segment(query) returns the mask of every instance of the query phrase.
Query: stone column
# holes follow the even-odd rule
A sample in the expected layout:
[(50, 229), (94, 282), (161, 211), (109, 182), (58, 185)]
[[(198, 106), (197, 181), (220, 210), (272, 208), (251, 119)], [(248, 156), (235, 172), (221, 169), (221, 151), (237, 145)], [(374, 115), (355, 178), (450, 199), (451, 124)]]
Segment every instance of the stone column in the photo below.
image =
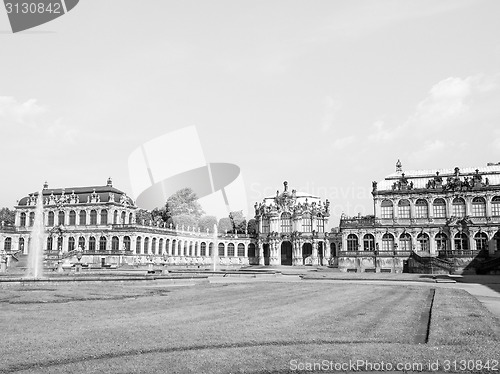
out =
[(259, 261), (259, 265), (265, 265), (264, 254), (263, 246), (263, 242), (260, 240), (258, 240), (257, 243), (257, 248), (259, 252), (258, 251)]
[(317, 265), (319, 264), (318, 259), (318, 244), (316, 240), (313, 240), (312, 245), (312, 265)]

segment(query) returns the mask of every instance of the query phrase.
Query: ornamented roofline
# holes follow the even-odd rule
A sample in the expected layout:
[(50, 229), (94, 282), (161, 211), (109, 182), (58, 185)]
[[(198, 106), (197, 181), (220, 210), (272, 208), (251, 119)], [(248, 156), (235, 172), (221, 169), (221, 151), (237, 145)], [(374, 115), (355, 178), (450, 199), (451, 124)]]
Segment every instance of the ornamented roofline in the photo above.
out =
[[(275, 197), (265, 198), (260, 204), (256, 203), (254, 204), (255, 212), (255, 216), (268, 215), (275, 215), (287, 212), (296, 215), (307, 214), (315, 215), (320, 214), (325, 217), (329, 217), (329, 202), (327, 199), (324, 203), (314, 196), (303, 196), (297, 195), (297, 190), (288, 191), (288, 184), (285, 180), (284, 185), (284, 191), (280, 194), (278, 189)], [(310, 199), (314, 201), (309, 201)]]
[[(58, 206), (80, 204), (114, 203), (126, 206), (135, 207), (135, 202), (123, 192), (113, 187), (108, 182), (108, 186), (78, 187), (71, 188), (51, 189), (45, 188), (46, 183), (42, 192), (44, 206)], [(35, 206), (38, 198), (39, 193), (37, 191), (18, 201), (16, 208), (21, 208), (27, 206)]]

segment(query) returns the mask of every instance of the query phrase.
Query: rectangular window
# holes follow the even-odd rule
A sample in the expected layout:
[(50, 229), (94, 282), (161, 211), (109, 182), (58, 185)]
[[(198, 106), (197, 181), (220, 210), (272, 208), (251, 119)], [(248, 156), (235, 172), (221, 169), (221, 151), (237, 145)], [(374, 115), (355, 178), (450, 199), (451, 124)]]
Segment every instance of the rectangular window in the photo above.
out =
[(383, 219), (392, 219), (393, 217), (393, 207), (391, 206), (386, 207), (382, 206), (381, 210), (381, 214)]
[(445, 206), (446, 205), (434, 205), (433, 208), (433, 212), (434, 218), (445, 218), (446, 211)]
[(453, 204), (453, 215), (457, 217), (464, 217), (465, 215), (465, 205), (461, 204)]
[(410, 218), (410, 206), (408, 205), (404, 205), (406, 206), (399, 206), (398, 209), (398, 214), (399, 218)]
[(415, 208), (415, 212), (416, 218), (427, 218), (428, 216), (427, 210), (427, 206), (425, 205), (416, 205)]
[(484, 204), (474, 204), (473, 202), (472, 209), (472, 215), (476, 217), (482, 217), (486, 216), (486, 208)]
[(491, 204), (492, 214), (494, 216), (500, 216), (500, 203), (498, 202), (494, 202)]

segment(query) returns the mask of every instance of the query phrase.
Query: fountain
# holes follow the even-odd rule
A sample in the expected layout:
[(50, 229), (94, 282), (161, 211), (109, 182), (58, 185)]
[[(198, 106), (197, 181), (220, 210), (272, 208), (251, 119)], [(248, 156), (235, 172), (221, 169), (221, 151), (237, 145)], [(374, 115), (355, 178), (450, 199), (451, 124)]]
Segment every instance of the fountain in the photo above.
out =
[(215, 273), (216, 269), (216, 264), (218, 257), (216, 254), (218, 251), (218, 245), (217, 241), (218, 237), (218, 231), (217, 226), (218, 225), (214, 224), (214, 243), (212, 253), (212, 260), (213, 270)]
[(43, 242), (44, 234), (43, 211), (43, 189), (38, 192), (34, 221), (30, 236), (30, 243), (28, 257), (28, 264), (26, 278), (39, 278), (43, 277)]

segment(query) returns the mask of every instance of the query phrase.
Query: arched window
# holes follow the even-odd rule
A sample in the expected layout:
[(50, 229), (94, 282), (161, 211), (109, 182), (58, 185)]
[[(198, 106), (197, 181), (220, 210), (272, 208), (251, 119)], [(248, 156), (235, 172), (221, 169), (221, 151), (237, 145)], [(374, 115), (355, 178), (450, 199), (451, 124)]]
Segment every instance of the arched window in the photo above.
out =
[(454, 242), (455, 246), (455, 250), (467, 250), (469, 249), (468, 236), (464, 233), (457, 233), (455, 236)]
[(225, 248), (223, 243), (219, 243), (218, 246), (218, 256), (224, 256), (224, 250)]
[(206, 256), (206, 244), (205, 242), (201, 242), (200, 249), (200, 256)]
[(97, 225), (97, 211), (95, 210), (91, 210), (90, 215), (90, 225)]
[(68, 240), (68, 251), (72, 251), (75, 250), (75, 241), (74, 237), (70, 237)]
[(128, 224), (132, 224), (133, 222), (133, 213), (129, 213), (129, 215)]
[(89, 239), (89, 251), (91, 252), (95, 252), (96, 250), (96, 241), (95, 237), (91, 236)]
[(484, 250), (488, 249), (488, 237), (486, 233), (483, 232), (479, 232), (475, 234), (474, 239), (475, 240), (476, 250)]
[(239, 243), (238, 246), (238, 251), (237, 255), (240, 257), (244, 257), (245, 255), (245, 247), (243, 243)]
[(62, 246), (63, 242), (63, 238), (62, 236), (58, 236), (57, 241), (57, 249), (58, 251), (62, 251), (63, 247)]
[(35, 218), (35, 214), (34, 212), (30, 212), (29, 217), (29, 225), (32, 226), (33, 226)]
[(430, 250), (429, 242), (429, 238), (428, 234), (424, 233), (420, 233), (417, 237), (418, 249), (420, 251), (424, 251), (429, 252)]
[(403, 219), (410, 218), (410, 203), (408, 200), (404, 199), (405, 200), (400, 200), (398, 204), (398, 217)]
[(496, 251), (500, 251), (500, 232), (497, 231), (494, 236), (493, 239), (495, 245), (495, 249)]
[(113, 222), (114, 224), (118, 224), (118, 212), (116, 209), (113, 214)]
[(384, 200), (381, 204), (381, 218), (384, 219), (392, 219), (393, 217), (393, 205), (392, 201), (388, 200)]
[(144, 240), (144, 244), (143, 253), (145, 254), (149, 254), (149, 237), (146, 237)]
[(269, 219), (265, 218), (263, 218), (262, 223), (262, 233), (269, 233), (270, 231), (270, 224)]
[(347, 237), (347, 251), (357, 251), (358, 249), (358, 237), (354, 234), (349, 234)]
[(69, 225), (73, 226), (76, 225), (76, 212), (73, 210), (71, 210), (69, 214)]
[(107, 225), (108, 221), (108, 211), (106, 209), (102, 209), (100, 215), (101, 225)]
[(399, 249), (403, 251), (411, 251), (412, 249), (412, 238), (410, 234), (406, 232), (402, 234), (401, 233), (399, 240)]
[(121, 224), (125, 224), (126, 218), (126, 212), (124, 211), (122, 211), (121, 216), (121, 222), (120, 222)]
[(53, 249), (53, 238), (54, 237), (50, 236), (48, 237), (47, 238), (47, 250), (50, 251)]
[(54, 226), (55, 222), (55, 215), (53, 211), (49, 211), (48, 216), (48, 226), (50, 227)]
[(113, 236), (112, 239), (112, 248), (111, 248), (113, 252), (115, 252), (119, 250), (119, 240), (117, 236)]
[(160, 238), (158, 242), (159, 243), (158, 246), (158, 254), (162, 255), (165, 251), (163, 249), (163, 238)]
[(465, 203), (464, 199), (460, 197), (456, 197), (453, 201), (452, 204), (453, 209), (452, 211), (452, 215), (456, 217), (464, 217), (466, 213)]
[(441, 198), (438, 198), (434, 200), (433, 205), (433, 214), (434, 218), (445, 218), (446, 216), (446, 204), (445, 200)]
[(319, 233), (323, 233), (324, 231), (324, 220), (323, 216), (319, 213), (317, 215), (317, 221), (316, 219), (317, 225), (317, 232)]
[(106, 249), (107, 241), (106, 237), (102, 236), (100, 237), (99, 246), (99, 250), (101, 251), (105, 251)]
[(418, 218), (428, 218), (428, 204), (426, 200), (422, 199), (418, 199), (415, 204), (415, 217)]
[(290, 233), (291, 231), (291, 214), (286, 212), (283, 212), (281, 216), (281, 232), (284, 233)]
[(12, 248), (12, 238), (8, 237), (6, 239), (5, 237), (4, 244), (4, 249), (5, 251), (9, 251), (10, 252)]
[(79, 214), (80, 219), (78, 220), (80, 221), (79, 224), (82, 225), (86, 225), (86, 212), (85, 210), (81, 210)]
[(302, 232), (306, 232), (307, 233), (312, 232), (312, 223), (311, 216), (307, 213), (302, 216)]
[(152, 254), (156, 254), (156, 243), (157, 239), (155, 238), (153, 238), (151, 242), (151, 250)]
[(58, 225), (64, 225), (65, 223), (65, 212), (63, 211), (59, 211), (58, 216)]
[(85, 250), (85, 238), (81, 236), (82, 237), (79, 237), (78, 243), (78, 247), (82, 249), (80, 250)]
[(124, 250), (127, 251), (131, 251), (131, 238), (129, 236), (125, 236), (123, 240), (124, 246)]
[(235, 253), (235, 247), (233, 243), (229, 243), (228, 246), (228, 257), (234, 257)]
[(185, 248), (187, 257), (188, 256), (193, 256), (193, 246), (192, 242), (189, 242), (189, 245), (186, 241)]
[(209, 254), (207, 254), (211, 257), (212, 257), (214, 252), (212, 251), (214, 251), (213, 246), (214, 248), (214, 243), (210, 242), (209, 245)]
[(138, 236), (136, 240), (136, 254), (140, 254), (141, 252), (141, 236)]
[(256, 252), (255, 244), (254, 243), (250, 243), (248, 246), (248, 257), (256, 257), (255, 251)]
[[(24, 212), (23, 211), (20, 215), (20, 226), (22, 227), (26, 226), (26, 213)], [(49, 214), (50, 216), (50, 213)]]
[(394, 249), (394, 237), (392, 234), (388, 233), (387, 233), (383, 235), (382, 240), (382, 250), (385, 251), (390, 251)]
[(472, 201), (472, 216), (477, 217), (485, 217), (486, 215), (486, 202), (484, 198), (482, 197), (474, 197)]
[(500, 196), (496, 196), (492, 198), (491, 207), (491, 211), (493, 216), (500, 216)]
[(18, 250), (22, 252), (24, 252), (24, 238), (21, 237), (19, 240), (18, 245)]
[(437, 250), (446, 250), (448, 246), (447, 244), (448, 242), (448, 238), (446, 234), (442, 233), (438, 233), (435, 237), (435, 241)]
[(364, 251), (374, 251), (375, 249), (375, 239), (373, 235), (371, 234), (365, 234), (363, 238), (363, 245)]

